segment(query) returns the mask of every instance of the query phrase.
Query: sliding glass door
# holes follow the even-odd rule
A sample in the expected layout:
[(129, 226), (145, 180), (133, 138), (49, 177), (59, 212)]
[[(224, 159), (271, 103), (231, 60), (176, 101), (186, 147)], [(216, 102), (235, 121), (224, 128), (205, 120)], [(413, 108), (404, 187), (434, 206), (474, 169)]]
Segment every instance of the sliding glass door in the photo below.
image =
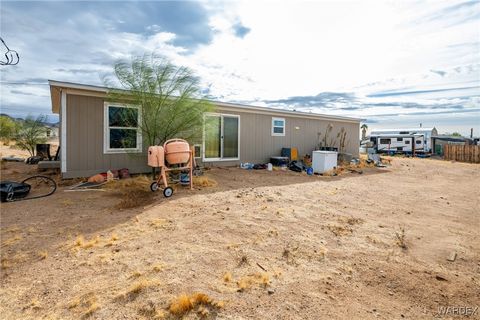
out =
[(204, 140), (204, 157), (206, 161), (225, 160), (235, 160), (239, 158), (239, 116), (233, 115), (208, 114), (205, 115)]

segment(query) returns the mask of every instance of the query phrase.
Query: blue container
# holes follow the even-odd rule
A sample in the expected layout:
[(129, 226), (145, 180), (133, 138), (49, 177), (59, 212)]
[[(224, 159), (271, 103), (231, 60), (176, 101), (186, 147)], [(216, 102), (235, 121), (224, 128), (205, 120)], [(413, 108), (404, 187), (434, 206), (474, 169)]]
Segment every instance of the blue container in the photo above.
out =
[(311, 167), (307, 168), (306, 171), (307, 175), (311, 175), (310, 176), (314, 174), (313, 168)]

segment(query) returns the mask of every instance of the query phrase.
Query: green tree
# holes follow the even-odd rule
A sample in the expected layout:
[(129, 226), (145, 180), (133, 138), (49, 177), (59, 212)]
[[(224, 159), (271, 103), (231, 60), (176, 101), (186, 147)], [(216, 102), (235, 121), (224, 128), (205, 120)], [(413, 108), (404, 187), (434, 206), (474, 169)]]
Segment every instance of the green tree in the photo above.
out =
[[(197, 141), (202, 137), (203, 113), (213, 110), (213, 105), (200, 97), (199, 80), (189, 68), (177, 66), (165, 59), (152, 55), (151, 56), (135, 57), (130, 61), (120, 61), (115, 64), (114, 69), (115, 78), (120, 82), (122, 89), (110, 89), (108, 95), (110, 100), (138, 106), (141, 114), (139, 123), (135, 123), (141, 131), (144, 141), (150, 145), (156, 145), (172, 138), (177, 137), (192, 141)], [(112, 79), (106, 79), (106, 84), (112, 87)], [(126, 115), (127, 119), (135, 118), (130, 115)], [(131, 108), (132, 112), (138, 112)]]
[(461, 134), (457, 132), (453, 132), (451, 135), (451, 136), (458, 137), (462, 137), (462, 135)]
[(16, 129), (17, 125), (15, 121), (9, 117), (7, 116), (0, 116), (0, 138), (3, 143), (8, 144), (8, 142), (14, 138), (14, 136)]
[(40, 115), (35, 118), (29, 116), (21, 123), (19, 125), (14, 138), (16, 144), (20, 149), (25, 150), (29, 152), (31, 156), (34, 156), (37, 143), (38, 144), (44, 143), (47, 141), (46, 134), (46, 128), (44, 124), (48, 118), (44, 115)]

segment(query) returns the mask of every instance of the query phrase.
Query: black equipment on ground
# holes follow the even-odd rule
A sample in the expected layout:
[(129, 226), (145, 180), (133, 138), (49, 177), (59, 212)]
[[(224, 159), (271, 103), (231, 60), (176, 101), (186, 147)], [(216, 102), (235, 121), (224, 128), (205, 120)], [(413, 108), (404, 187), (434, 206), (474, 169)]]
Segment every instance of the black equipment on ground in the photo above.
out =
[[(1, 202), (11, 202), (16, 201), (36, 199), (48, 196), (52, 194), (56, 191), (57, 186), (56, 182), (52, 179), (46, 176), (36, 175), (37, 176), (32, 176), (26, 179), (21, 182), (5, 181), (0, 181), (0, 186)], [(45, 187), (45, 192), (31, 197), (27, 197), (30, 191), (42, 188), (40, 187)]]

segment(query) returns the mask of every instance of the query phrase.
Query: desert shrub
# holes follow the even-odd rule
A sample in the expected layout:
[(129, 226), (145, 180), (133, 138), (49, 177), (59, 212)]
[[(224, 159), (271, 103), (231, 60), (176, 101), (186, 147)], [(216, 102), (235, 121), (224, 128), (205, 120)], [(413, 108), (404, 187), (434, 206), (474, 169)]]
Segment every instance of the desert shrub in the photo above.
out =
[(47, 141), (45, 124), (47, 117), (43, 115), (39, 115), (37, 118), (27, 117), (18, 127), (15, 134), (14, 139), (17, 145), (20, 149), (25, 150), (29, 152), (31, 156), (34, 156), (35, 154), (36, 145), (44, 143)]

